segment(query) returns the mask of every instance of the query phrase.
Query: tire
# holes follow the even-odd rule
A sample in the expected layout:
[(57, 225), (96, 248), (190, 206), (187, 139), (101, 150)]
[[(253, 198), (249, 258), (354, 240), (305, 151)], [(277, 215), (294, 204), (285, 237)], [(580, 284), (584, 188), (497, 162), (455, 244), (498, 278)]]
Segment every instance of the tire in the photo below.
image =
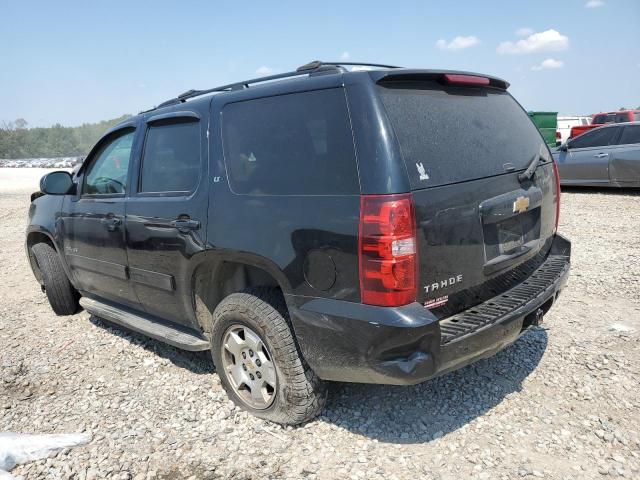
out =
[[(211, 339), (213, 360), (222, 385), (230, 399), (239, 407), (260, 418), (284, 425), (295, 425), (311, 420), (321, 413), (327, 397), (327, 387), (308, 366), (300, 354), (288, 320), (286, 305), (279, 290), (270, 288), (254, 288), (241, 293), (234, 293), (225, 298), (214, 311)], [(257, 407), (253, 401), (253, 393), (244, 385), (239, 389), (233, 375), (228, 369), (240, 374), (250, 383), (247, 377), (252, 371), (257, 376), (270, 360), (271, 369), (275, 371), (275, 386), (265, 384), (260, 388), (271, 401)], [(264, 361), (261, 366), (257, 352), (253, 363), (247, 371), (243, 358), (238, 355), (233, 355), (227, 347), (235, 334), (240, 337), (241, 332), (245, 335), (243, 341), (249, 342), (247, 335), (255, 333), (263, 343), (264, 348), (260, 354)], [(233, 367), (234, 362), (239, 367), (240, 361), (245, 371)], [(252, 351), (245, 349), (247, 354), (253, 355)]]
[(79, 311), (79, 305), (78, 301), (80, 296), (76, 289), (72, 286), (64, 270), (59, 256), (54, 248), (50, 245), (46, 243), (38, 243), (33, 246), (32, 250), (43, 279), (44, 287), (48, 300), (54, 312), (58, 315), (72, 315)]

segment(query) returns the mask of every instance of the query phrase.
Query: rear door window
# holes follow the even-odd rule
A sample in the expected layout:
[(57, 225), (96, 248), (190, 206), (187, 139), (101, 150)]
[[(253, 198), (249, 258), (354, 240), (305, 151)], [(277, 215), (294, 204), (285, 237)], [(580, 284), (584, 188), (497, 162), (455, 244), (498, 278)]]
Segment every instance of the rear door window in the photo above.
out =
[(587, 132), (572, 140), (570, 144), (571, 148), (585, 148), (606, 146), (610, 144), (614, 137), (618, 127), (601, 127)]
[(602, 124), (613, 123), (615, 119), (615, 114), (599, 114), (594, 117), (592, 124)]
[(174, 121), (150, 125), (147, 131), (142, 162), (139, 191), (147, 193), (160, 192), (192, 192), (195, 188), (199, 177), (200, 165), (200, 125), (198, 121)]
[(228, 104), (223, 110), (222, 119), (223, 149), (230, 186), (235, 193), (259, 195), (347, 195), (359, 193), (359, 187), (353, 140), (343, 89), (329, 89), (256, 99)]
[(619, 141), (618, 140), (618, 144), (622, 145), (633, 144), (640, 144), (640, 125), (632, 125), (624, 127), (624, 128)]
[(630, 121), (628, 112), (621, 112), (623, 113), (619, 113), (615, 114), (614, 121), (615, 123), (619, 123), (628, 122)]
[(399, 143), (413, 189), (447, 184), (502, 174), (513, 169), (524, 169), (545, 146), (539, 132), (527, 114), (506, 91), (491, 88), (447, 87), (435, 82), (391, 82), (380, 86), (379, 91)]

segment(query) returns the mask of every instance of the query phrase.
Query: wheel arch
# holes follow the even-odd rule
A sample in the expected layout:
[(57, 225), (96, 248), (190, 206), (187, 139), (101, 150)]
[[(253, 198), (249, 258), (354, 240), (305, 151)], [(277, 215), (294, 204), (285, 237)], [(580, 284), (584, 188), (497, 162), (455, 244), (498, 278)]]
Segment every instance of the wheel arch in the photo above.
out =
[[(51, 235), (46, 231), (39, 229), (30, 229), (27, 233), (25, 245), (28, 260), (33, 273), (37, 280), (42, 286), (43, 282), (43, 277), (32, 250), (33, 246), (39, 243), (47, 243), (60, 255), (58, 248)], [(63, 264), (66, 269), (66, 267), (64, 260)]]
[(209, 334), (211, 330), (211, 320), (213, 312), (219, 303), (230, 294), (240, 292), (252, 287), (271, 287), (279, 289), (286, 298), (286, 293), (291, 293), (291, 285), (285, 274), (271, 261), (261, 256), (248, 254), (223, 254), (219, 253), (211, 254), (203, 253), (202, 257), (193, 271), (191, 281), (196, 319), (205, 333)]

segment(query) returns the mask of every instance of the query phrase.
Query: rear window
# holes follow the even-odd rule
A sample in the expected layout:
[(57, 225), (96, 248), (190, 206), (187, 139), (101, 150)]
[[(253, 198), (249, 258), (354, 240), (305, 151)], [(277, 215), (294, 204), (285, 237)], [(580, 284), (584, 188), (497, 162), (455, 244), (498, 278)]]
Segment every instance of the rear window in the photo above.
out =
[(630, 120), (629, 116), (631, 115), (627, 112), (624, 112), (622, 113), (615, 114), (615, 120), (614, 118), (615, 123), (620, 123), (629, 122)]
[(359, 194), (359, 187), (353, 140), (343, 89), (330, 89), (270, 97), (229, 104), (223, 109), (222, 124), (224, 154), (230, 185), (234, 193), (260, 195), (332, 195)]
[(614, 122), (615, 116), (615, 114), (600, 114), (595, 116), (594, 117), (592, 123), (593, 124), (603, 124), (610, 123)]
[(618, 143), (622, 145), (629, 144), (640, 144), (640, 125), (629, 125), (631, 126), (626, 126), (623, 130), (621, 137)]
[(504, 173), (511, 168), (524, 169), (540, 150), (543, 143), (540, 134), (527, 114), (507, 92), (490, 88), (445, 87), (435, 82), (405, 83), (396, 83), (379, 86), (380, 94), (397, 136), (413, 190), (423, 188), (486, 177)]

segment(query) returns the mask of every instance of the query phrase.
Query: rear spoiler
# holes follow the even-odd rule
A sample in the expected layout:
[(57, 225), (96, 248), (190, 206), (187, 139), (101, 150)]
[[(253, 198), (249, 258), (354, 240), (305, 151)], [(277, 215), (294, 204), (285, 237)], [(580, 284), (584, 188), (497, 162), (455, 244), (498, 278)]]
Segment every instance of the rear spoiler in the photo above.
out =
[(484, 86), (506, 90), (510, 84), (506, 81), (497, 77), (471, 72), (444, 70), (401, 69), (394, 69), (385, 71), (381, 70), (368, 72), (374, 82), (381, 85), (398, 82), (436, 81), (445, 85), (452, 84), (478, 86)]

